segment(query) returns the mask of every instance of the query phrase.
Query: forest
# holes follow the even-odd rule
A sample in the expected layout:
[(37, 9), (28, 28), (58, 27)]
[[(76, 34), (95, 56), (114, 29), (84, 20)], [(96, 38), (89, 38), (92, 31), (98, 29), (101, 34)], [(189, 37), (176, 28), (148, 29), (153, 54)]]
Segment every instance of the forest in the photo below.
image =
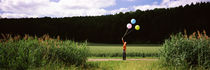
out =
[[(80, 42), (86, 41), (94, 43), (111, 43), (115, 44), (117, 43), (121, 43), (121, 38), (125, 32), (127, 28), (126, 27), (127, 23), (129, 23), (132, 18), (136, 19), (136, 24), (140, 25), (140, 30), (138, 31), (133, 30), (130, 34), (125, 37), (125, 40), (129, 42), (129, 43), (133, 43), (156, 44), (160, 44), (164, 42), (164, 40), (169, 38), (171, 34), (175, 34), (181, 32), (187, 31), (187, 33), (192, 34), (193, 32), (202, 31), (206, 31), (208, 36), (209, 34), (210, 36), (210, 17), (210, 2), (200, 2), (202, 3), (190, 4), (188, 5), (171, 8), (157, 8), (153, 10), (149, 10), (143, 11), (139, 10), (122, 13), (122, 12), (112, 15), (90, 16), (65, 17), (59, 18), (44, 17), (34, 18), (0, 18), (0, 33), (3, 34), (22, 35), (23, 37), (26, 33), (27, 34), (34, 36), (42, 36), (45, 34), (47, 34), (52, 37), (56, 39), (58, 35), (62, 40), (72, 40)], [(0, 36), (1, 39), (4, 36)]]

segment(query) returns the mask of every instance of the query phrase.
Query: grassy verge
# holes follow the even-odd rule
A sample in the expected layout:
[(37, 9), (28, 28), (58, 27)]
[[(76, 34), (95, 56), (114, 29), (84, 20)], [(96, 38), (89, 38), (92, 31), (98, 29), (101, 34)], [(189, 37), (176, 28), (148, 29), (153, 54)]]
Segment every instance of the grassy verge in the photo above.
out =
[(53, 70), (85, 70), (83, 69), (88, 70), (156, 70), (160, 67), (157, 66), (157, 61), (143, 61), (139, 60), (141, 61), (100, 61), (88, 62), (84, 65), (78, 66), (69, 66), (62, 64), (55, 64), (47, 65), (44, 67), (42, 67), (34, 69), (34, 70), (38, 69), (39, 70), (44, 70), (48, 69)]
[(104, 61), (92, 62), (88, 62), (96, 65), (97, 65), (99, 66), (94, 69), (110, 70), (145, 70), (158, 69), (158, 65), (157, 67), (155, 63), (158, 61), (143, 61), (139, 60), (141, 61)]
[[(142, 60), (138, 60), (136, 61), (97, 61), (87, 62), (86, 64), (79, 66), (71, 65), (67, 65), (60, 63), (54, 64), (56, 63), (46, 65), (43, 67), (38, 68), (34, 69), (31, 70), (187, 70), (189, 69), (187, 69), (183, 66), (177, 66), (179, 67), (173, 66), (165, 66), (161, 65), (162, 60), (152, 60), (148, 61)], [(204, 69), (197, 67), (198, 68), (194, 67), (195, 68), (190, 68), (189, 70), (202, 70)]]

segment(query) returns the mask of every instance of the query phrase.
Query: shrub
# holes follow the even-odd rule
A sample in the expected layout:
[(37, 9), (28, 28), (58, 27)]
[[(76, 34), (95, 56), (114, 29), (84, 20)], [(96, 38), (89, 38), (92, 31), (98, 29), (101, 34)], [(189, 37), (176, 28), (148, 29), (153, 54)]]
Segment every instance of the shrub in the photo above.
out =
[[(88, 48), (86, 48), (86, 43), (79, 43), (72, 41), (68, 41), (70, 40), (63, 41), (56, 39), (49, 38), (49, 36), (48, 35), (44, 35), (44, 36), (40, 38), (34, 37), (29, 37), (27, 34), (25, 37), (21, 38), (17, 36), (13, 37), (10, 36), (12, 35), (8, 35), (2, 40), (0, 40), (0, 69), (26, 69), (30, 68), (39, 67), (47, 64), (50, 63), (63, 62), (61, 63), (69, 64), (80, 65), (85, 63), (88, 55)], [(4, 36), (6, 36), (5, 34)]]
[(210, 68), (210, 39), (208, 39), (208, 37), (205, 32), (205, 30), (203, 34), (200, 34), (199, 30), (196, 35), (195, 31), (191, 36), (190, 34), (189, 38), (186, 34), (184, 35), (180, 33), (171, 36), (170, 39), (164, 41), (166, 42), (163, 45), (163, 49), (161, 51), (161, 57), (165, 62), (164, 64), (168, 65), (179, 66), (197, 67), (206, 68)]

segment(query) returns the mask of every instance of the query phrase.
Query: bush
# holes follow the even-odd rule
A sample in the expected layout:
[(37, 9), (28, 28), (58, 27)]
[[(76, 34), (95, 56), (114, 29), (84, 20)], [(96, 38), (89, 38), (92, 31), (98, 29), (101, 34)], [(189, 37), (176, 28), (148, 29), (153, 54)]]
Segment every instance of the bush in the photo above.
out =
[[(67, 64), (69, 64), (80, 65), (85, 63), (88, 55), (88, 48), (86, 48), (86, 43), (78, 43), (73, 41), (65, 40), (67, 41), (63, 41), (56, 39), (52, 39), (48, 37), (50, 36), (45, 35), (41, 38), (34, 37), (30, 37), (26, 35), (25, 37), (21, 39), (20, 37), (16, 36), (12, 38), (11, 35), (6, 35), (9, 37), (6, 37), (2, 40), (0, 40), (0, 69), (22, 69), (20, 70), (25, 69), (43, 66), (49, 63), (53, 63), (60, 62)], [(17, 39), (18, 38), (20, 39)]]
[(165, 43), (163, 45), (163, 49), (161, 51), (161, 57), (165, 62), (166, 65), (181, 66), (193, 67), (210, 68), (210, 40), (204, 30), (204, 34), (200, 34), (199, 30), (196, 35), (196, 33), (194, 33), (188, 37), (186, 34), (184, 35), (180, 33), (175, 35), (172, 35), (169, 40), (165, 40)]

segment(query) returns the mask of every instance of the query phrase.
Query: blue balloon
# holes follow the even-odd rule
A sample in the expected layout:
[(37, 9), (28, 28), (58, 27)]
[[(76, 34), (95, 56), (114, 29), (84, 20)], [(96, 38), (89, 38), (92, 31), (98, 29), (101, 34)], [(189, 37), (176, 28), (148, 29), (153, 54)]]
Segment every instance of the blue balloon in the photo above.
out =
[(136, 23), (136, 20), (135, 19), (131, 19), (131, 23), (134, 24)]

